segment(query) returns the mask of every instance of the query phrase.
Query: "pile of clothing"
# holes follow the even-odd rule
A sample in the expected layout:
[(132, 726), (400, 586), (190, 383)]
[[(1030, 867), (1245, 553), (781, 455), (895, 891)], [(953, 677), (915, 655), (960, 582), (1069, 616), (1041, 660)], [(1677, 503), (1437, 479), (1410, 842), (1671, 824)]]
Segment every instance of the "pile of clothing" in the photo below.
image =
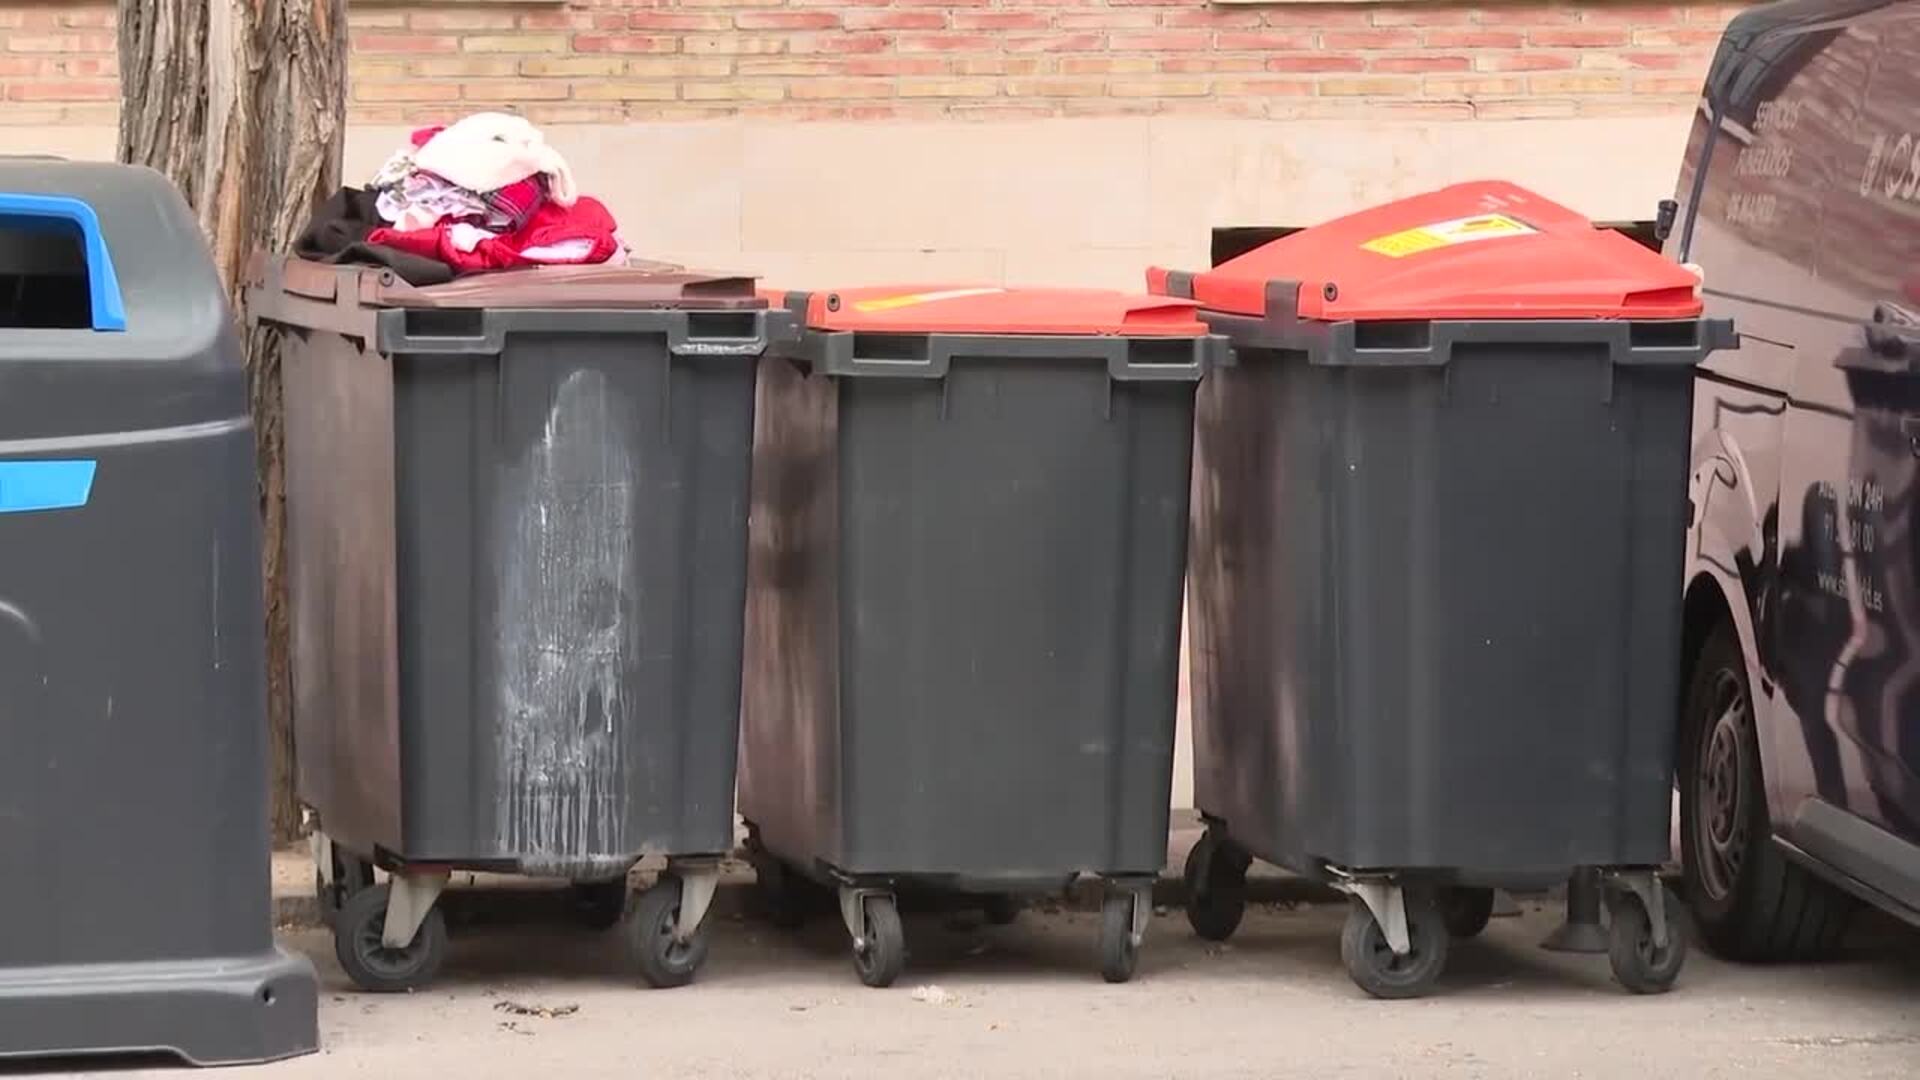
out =
[(333, 263), (367, 263), (389, 267), (412, 285), (439, 284), (462, 274), (548, 264), (592, 264), (625, 260), (627, 253), (612, 216), (599, 201), (579, 194), (567, 162), (524, 117), (482, 112), (446, 126), (421, 129), (389, 159), (366, 188), (344, 188), (323, 206), (296, 243), (296, 253), (307, 259)]

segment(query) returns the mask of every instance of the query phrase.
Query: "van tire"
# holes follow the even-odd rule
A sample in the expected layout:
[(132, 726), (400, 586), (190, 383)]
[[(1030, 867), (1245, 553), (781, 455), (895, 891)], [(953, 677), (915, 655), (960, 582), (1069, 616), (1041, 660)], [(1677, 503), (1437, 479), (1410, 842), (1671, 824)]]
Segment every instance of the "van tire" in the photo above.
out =
[(1680, 761), (1681, 841), (1687, 903), (1702, 940), (1717, 956), (1745, 962), (1807, 961), (1830, 957), (1838, 950), (1857, 902), (1788, 858), (1773, 842), (1744, 657), (1733, 627), (1723, 622), (1709, 635), (1693, 665), (1684, 707)]

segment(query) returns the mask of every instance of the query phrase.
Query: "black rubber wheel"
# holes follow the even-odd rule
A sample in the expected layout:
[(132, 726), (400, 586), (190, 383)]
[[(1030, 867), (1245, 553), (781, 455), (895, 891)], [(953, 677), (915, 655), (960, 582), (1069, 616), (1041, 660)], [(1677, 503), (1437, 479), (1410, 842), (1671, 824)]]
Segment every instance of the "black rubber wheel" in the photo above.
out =
[(1396, 955), (1389, 946), (1384, 933), (1365, 904), (1356, 899), (1352, 902), (1341, 936), (1341, 956), (1352, 980), (1370, 995), (1387, 1000), (1418, 998), (1431, 990), (1445, 966), (1451, 937), (1439, 908), (1432, 899), (1409, 893), (1406, 902), (1410, 951), (1404, 955)]
[(662, 874), (654, 885), (640, 893), (627, 924), (628, 934), (634, 960), (642, 976), (650, 986), (661, 989), (683, 986), (691, 982), (708, 953), (708, 939), (704, 923), (686, 942), (675, 941), (674, 934), (680, 913), (683, 882), (674, 874)]
[(1609, 960), (1616, 979), (1628, 990), (1637, 994), (1665, 993), (1672, 988), (1684, 964), (1687, 950), (1687, 934), (1678, 899), (1668, 889), (1664, 898), (1667, 915), (1667, 944), (1663, 949), (1654, 946), (1650, 917), (1639, 895), (1628, 888), (1612, 889), (1608, 898), (1609, 920)]
[(381, 884), (346, 897), (334, 921), (335, 954), (349, 978), (363, 990), (380, 993), (396, 993), (417, 989), (430, 983), (442, 965), (448, 946), (445, 922), (438, 905), (429, 911), (411, 943), (400, 949), (385, 947), (382, 938), (391, 885)]
[(1209, 941), (1223, 942), (1231, 937), (1243, 918), (1246, 905), (1246, 876), (1248, 860), (1209, 829), (1191, 849), (1186, 860), (1183, 876), (1187, 891), (1186, 914), (1190, 925), (1198, 936)]
[(1451, 937), (1458, 939), (1469, 939), (1477, 936), (1485, 930), (1491, 919), (1494, 903), (1494, 891), (1489, 888), (1452, 887), (1441, 890), (1438, 903), (1442, 918)]
[(1116, 984), (1128, 982), (1134, 974), (1137, 964), (1137, 947), (1132, 939), (1135, 893), (1123, 890), (1113, 890), (1106, 894), (1102, 903), (1099, 945), (1102, 978), (1107, 982)]
[(1821, 959), (1835, 954), (1858, 904), (1848, 895), (1789, 860), (1773, 845), (1752, 702), (1743, 655), (1732, 627), (1722, 624), (1708, 637), (1694, 665), (1687, 692), (1679, 770), (1682, 857), (1687, 905), (1704, 942), (1717, 954), (1730, 959), (1755, 962)]
[(620, 923), (626, 912), (631, 892), (625, 876), (611, 881), (585, 882), (571, 882), (568, 887), (569, 908), (574, 919), (582, 926), (591, 930), (602, 931), (612, 928)]
[(1009, 925), (1017, 920), (1023, 906), (1018, 898), (1010, 894), (990, 894), (984, 898), (981, 907), (984, 916), (988, 923), (998, 926)]
[(862, 983), (872, 988), (884, 988), (893, 984), (904, 969), (906, 954), (904, 928), (894, 899), (890, 896), (870, 896), (864, 900), (862, 942), (857, 943), (853, 951), (854, 966)]

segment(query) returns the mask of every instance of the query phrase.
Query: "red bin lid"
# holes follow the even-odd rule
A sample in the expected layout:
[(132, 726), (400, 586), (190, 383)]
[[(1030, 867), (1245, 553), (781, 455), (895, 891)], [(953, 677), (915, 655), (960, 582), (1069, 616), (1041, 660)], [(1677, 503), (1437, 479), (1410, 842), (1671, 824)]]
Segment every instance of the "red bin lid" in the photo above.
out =
[[(1265, 316), (1269, 281), (1299, 282), (1297, 318), (1323, 321), (1445, 319), (1656, 319), (1697, 317), (1703, 309), (1693, 273), (1617, 232), (1599, 229), (1577, 212), (1508, 182), (1489, 181), (1460, 184), (1362, 211), (1278, 239), (1193, 278), (1192, 297), (1205, 308), (1232, 314)], [(1166, 272), (1156, 270), (1149, 275), (1156, 292), (1165, 287)]]
[(1196, 337), (1209, 332), (1196, 316), (1197, 304), (1190, 301), (1107, 290), (976, 286), (879, 286), (813, 293), (807, 297), (807, 327), (820, 331), (905, 334), (926, 333), (1019, 336)]

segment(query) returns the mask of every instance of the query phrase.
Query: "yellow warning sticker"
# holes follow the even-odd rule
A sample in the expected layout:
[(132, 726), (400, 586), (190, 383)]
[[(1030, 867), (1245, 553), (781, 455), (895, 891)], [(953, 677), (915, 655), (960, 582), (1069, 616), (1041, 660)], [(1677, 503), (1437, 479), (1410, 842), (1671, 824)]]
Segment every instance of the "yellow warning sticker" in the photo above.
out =
[(1439, 248), (1477, 241), (1535, 234), (1537, 230), (1513, 218), (1499, 214), (1488, 214), (1434, 223), (1380, 237), (1361, 245), (1363, 249), (1392, 258), (1400, 258)]
[(856, 302), (852, 306), (856, 312), (867, 314), (891, 311), (927, 303), (977, 296), (999, 294), (1006, 290), (998, 288), (969, 288), (901, 295), (872, 299)]

